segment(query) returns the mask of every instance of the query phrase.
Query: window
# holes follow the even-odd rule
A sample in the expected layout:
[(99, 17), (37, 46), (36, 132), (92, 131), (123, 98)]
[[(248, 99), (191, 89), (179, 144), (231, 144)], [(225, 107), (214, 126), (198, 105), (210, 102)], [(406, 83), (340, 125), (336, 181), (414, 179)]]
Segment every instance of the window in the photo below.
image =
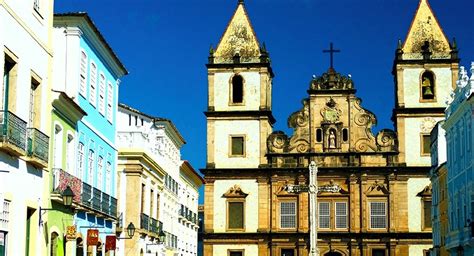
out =
[(430, 255), (430, 250), (423, 250), (423, 256), (430, 256), (431, 254)]
[(113, 122), (113, 114), (114, 108), (113, 110), (114, 101), (113, 101), (114, 99), (113, 94), (114, 96), (114, 92), (112, 84), (109, 81), (107, 91), (107, 119), (111, 122)]
[(348, 129), (346, 128), (345, 127), (342, 131), (342, 138), (344, 142), (347, 142), (348, 140)]
[(110, 194), (112, 193), (111, 188), (111, 167), (112, 167), (110, 162), (107, 162), (106, 167), (106, 193)]
[(318, 142), (322, 142), (322, 129), (318, 128), (317, 130), (316, 128), (316, 141)]
[(232, 79), (232, 86), (231, 103), (237, 104), (242, 103), (243, 103), (243, 80), (242, 76), (238, 75), (235, 75)]
[(103, 171), (104, 167), (103, 158), (104, 157), (100, 156), (98, 158), (97, 176), (97, 188), (102, 190), (103, 186)]
[(96, 86), (97, 80), (97, 66), (93, 63), (95, 62), (91, 62), (90, 65), (90, 85), (89, 98), (89, 102), (94, 106), (96, 106), (96, 97), (97, 97), (96, 93), (96, 89), (97, 85)]
[(76, 174), (78, 178), (83, 179), (84, 165), (85, 160), (84, 155), (84, 145), (81, 141), (78, 145), (78, 159), (77, 174)]
[(430, 155), (431, 150), (430, 149), (431, 139), (429, 134), (422, 134), (421, 137), (421, 155)]
[(141, 213), (144, 213), (145, 205), (145, 184), (142, 184), (141, 191)]
[(232, 201), (228, 202), (228, 219), (227, 217), (228, 225), (228, 229), (243, 229), (244, 227), (244, 202), (237, 202)]
[(36, 79), (32, 77), (31, 80), (30, 92), (29, 111), (29, 121), (28, 123), (29, 127), (36, 127), (34, 122), (36, 119), (36, 114), (40, 113), (38, 102), (37, 102), (40, 97), (40, 95), (38, 95), (39, 89), (39, 84), (40, 84)]
[(280, 202), (280, 228), (285, 229), (283, 228), (288, 228), (292, 229), (296, 228), (297, 223), (296, 219), (297, 219), (296, 213), (296, 209), (297, 205), (295, 201), (291, 202)]
[(2, 94), (0, 100), (2, 100), (1, 104), (3, 110), (13, 110), (16, 103), (16, 88), (17, 73), (18, 65), (9, 54), (5, 54), (4, 72), (3, 81), (4, 85), (1, 92)]
[(74, 144), (74, 139), (73, 135), (69, 134), (67, 136), (66, 156), (66, 169), (68, 172), (72, 172), (74, 168), (74, 161), (75, 157), (74, 152), (75, 145)]
[(295, 250), (293, 249), (281, 249), (281, 256), (294, 256), (295, 254)]
[(244, 256), (244, 251), (242, 250), (229, 250), (228, 252), (228, 256)]
[(86, 88), (87, 70), (87, 56), (85, 52), (81, 50), (80, 72), (79, 91), (79, 93), (85, 97), (86, 95)]
[(384, 229), (387, 227), (386, 210), (386, 203), (384, 202), (371, 202), (369, 203), (370, 209), (370, 228), (373, 229)]
[(99, 106), (98, 108), (100, 113), (104, 116), (105, 116), (105, 78), (104, 74), (101, 73), (100, 75), (99, 84)]
[(319, 212), (319, 227), (317, 228), (325, 229), (329, 229), (330, 227), (330, 203), (328, 202), (319, 202), (318, 206)]
[(244, 156), (245, 149), (244, 140), (244, 136), (231, 136), (231, 156)]
[(435, 99), (435, 90), (434, 75), (431, 71), (426, 71), (422, 74), (421, 79), (421, 100), (431, 100)]
[(0, 203), (2, 203), (2, 208), (0, 208), (0, 229), (4, 230), (8, 230), (9, 226), (9, 217), (10, 209), (9, 211), (10, 201), (6, 200), (1, 201), (0, 199)]
[(336, 229), (345, 229), (348, 227), (347, 214), (347, 203), (345, 202), (335, 202), (335, 214), (336, 218), (335, 221), (335, 225)]
[(88, 167), (89, 172), (88, 173), (88, 181), (89, 185), (92, 185), (93, 183), (93, 178), (94, 166), (94, 162), (95, 154), (93, 150), (89, 150)]
[(151, 217), (153, 216), (152, 212), (153, 214), (154, 206), (154, 192), (152, 188), (150, 191), (150, 207), (149, 216)]
[(432, 201), (430, 200), (423, 200), (423, 228), (426, 229), (430, 229), (432, 228), (431, 215), (431, 211)]
[(385, 253), (385, 249), (372, 249), (372, 256), (383, 256), (387, 255)]

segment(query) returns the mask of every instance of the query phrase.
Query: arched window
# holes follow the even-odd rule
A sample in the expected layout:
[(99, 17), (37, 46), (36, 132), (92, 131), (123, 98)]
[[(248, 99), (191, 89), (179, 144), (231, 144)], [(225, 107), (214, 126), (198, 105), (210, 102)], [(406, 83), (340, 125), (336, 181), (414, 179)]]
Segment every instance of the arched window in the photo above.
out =
[(343, 132), (342, 137), (343, 141), (346, 142), (348, 141), (348, 130), (349, 129), (345, 128), (341, 131)]
[(234, 103), (243, 103), (243, 80), (242, 76), (238, 75), (235, 75), (232, 79), (232, 89), (231, 102)]
[(318, 142), (322, 142), (322, 131), (319, 127), (316, 131), (316, 141)]
[(431, 100), (435, 98), (435, 83), (434, 74), (430, 71), (426, 71), (422, 74), (421, 79), (421, 99), (424, 100)]

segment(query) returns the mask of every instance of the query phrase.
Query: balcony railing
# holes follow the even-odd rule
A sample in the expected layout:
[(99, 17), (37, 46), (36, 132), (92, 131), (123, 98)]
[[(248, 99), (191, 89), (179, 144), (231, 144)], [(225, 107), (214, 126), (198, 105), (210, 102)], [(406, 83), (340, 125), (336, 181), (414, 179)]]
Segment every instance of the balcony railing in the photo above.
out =
[(150, 218), (150, 222), (149, 231), (157, 234), (159, 233), (159, 229), (158, 222), (156, 219), (152, 218)]
[(37, 129), (35, 128), (28, 128), (28, 139), (27, 156), (37, 158), (47, 163), (48, 161), (49, 137)]
[(103, 192), (102, 191), (101, 200), (102, 198), (101, 205), (101, 211), (106, 214), (109, 215), (110, 215), (110, 196), (107, 194)]
[(55, 193), (62, 194), (63, 191), (69, 186), (73, 192), (74, 196), (73, 200), (76, 204), (81, 202), (81, 198), (82, 188), (83, 183), (80, 179), (69, 173), (61, 169), (56, 169), (52, 170), (53, 176), (53, 183), (52, 192)]
[(140, 228), (143, 229), (148, 230), (149, 228), (149, 216), (143, 213), (141, 214), (140, 223)]
[(101, 211), (101, 191), (99, 189), (95, 188), (93, 188), (92, 208), (98, 211)]
[(113, 217), (117, 216), (117, 199), (113, 197), (110, 197), (110, 210), (109, 215), (111, 216), (115, 216)]
[(9, 111), (4, 110), (0, 110), (0, 138), (3, 143), (7, 143), (12, 145), (16, 147), (18, 151), (22, 151), (24, 153), (26, 146), (26, 122), (14, 114)]
[(86, 206), (91, 207), (92, 193), (92, 187), (88, 184), (84, 182), (83, 181), (82, 190), (81, 203)]

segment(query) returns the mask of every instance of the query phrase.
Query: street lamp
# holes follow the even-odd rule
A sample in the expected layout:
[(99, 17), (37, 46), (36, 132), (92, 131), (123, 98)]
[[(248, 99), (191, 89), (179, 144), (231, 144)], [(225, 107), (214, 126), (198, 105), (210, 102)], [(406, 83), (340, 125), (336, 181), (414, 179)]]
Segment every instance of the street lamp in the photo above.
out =
[(161, 230), (159, 233), (158, 239), (159, 243), (159, 244), (163, 244), (164, 243), (166, 238), (166, 234)]
[[(67, 186), (65, 190), (61, 193), (63, 204), (63, 205), (67, 207), (71, 207), (74, 195), (74, 193), (70, 187), (71, 186)], [(40, 206), (39, 211), (39, 220), (40, 226), (43, 222), (42, 217), (42, 212), (46, 211), (55, 210), (59, 210), (55, 208), (41, 208)]]
[(123, 237), (116, 237), (117, 240), (130, 239), (133, 237), (136, 229), (133, 223), (131, 222), (130, 222), (127, 227), (126, 229), (128, 237), (129, 238)]

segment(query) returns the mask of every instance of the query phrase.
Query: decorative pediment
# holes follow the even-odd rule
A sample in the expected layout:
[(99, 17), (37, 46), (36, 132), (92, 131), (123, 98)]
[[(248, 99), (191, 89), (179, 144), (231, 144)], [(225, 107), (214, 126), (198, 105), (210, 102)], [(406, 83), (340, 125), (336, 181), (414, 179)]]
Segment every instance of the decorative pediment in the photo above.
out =
[(330, 180), (328, 184), (323, 184), (325, 185), (318, 186), (318, 194), (332, 194), (336, 193), (343, 194), (349, 194), (349, 192), (343, 188), (340, 184), (335, 183), (334, 180)]
[(375, 180), (374, 183), (371, 184), (365, 192), (366, 195), (371, 196), (383, 195), (387, 195), (390, 193), (388, 189), (387, 188), (386, 184), (379, 182), (379, 180)]
[(242, 191), (242, 190), (239, 185), (234, 185), (234, 186), (228, 189), (222, 196), (222, 197), (229, 198), (243, 198), (247, 197), (248, 194)]
[(287, 188), (288, 184), (288, 182), (284, 182), (286, 183), (280, 185), (276, 190), (274, 194), (277, 196), (291, 196), (289, 195), (293, 196), (296, 194), (292, 193), (289, 193)]
[(421, 191), (416, 195), (419, 197), (431, 197), (432, 195), (432, 186), (431, 184), (427, 186)]

